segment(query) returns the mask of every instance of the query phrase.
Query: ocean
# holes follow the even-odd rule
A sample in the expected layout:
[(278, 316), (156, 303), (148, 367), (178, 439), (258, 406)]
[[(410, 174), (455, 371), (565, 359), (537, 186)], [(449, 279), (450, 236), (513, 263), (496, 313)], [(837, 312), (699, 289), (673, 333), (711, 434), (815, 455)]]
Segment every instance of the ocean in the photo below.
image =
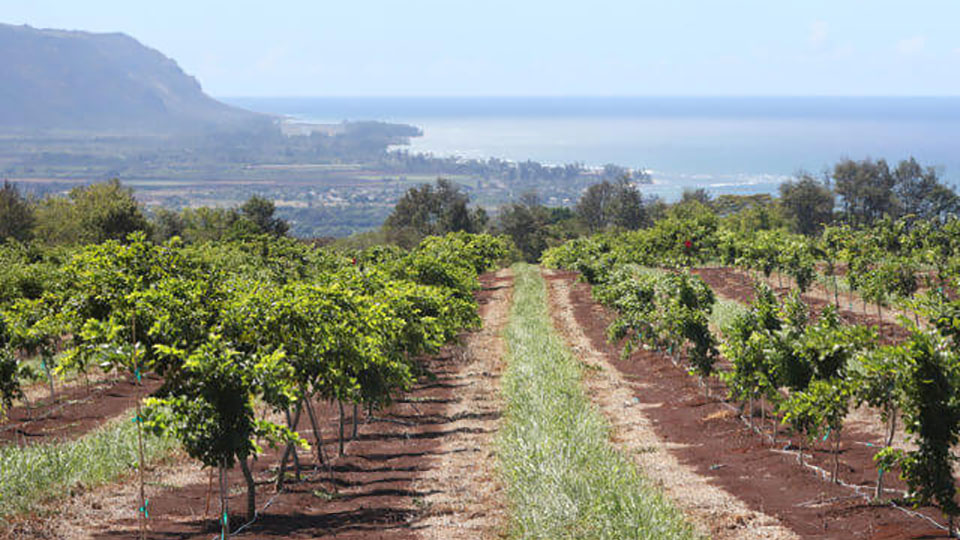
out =
[(226, 102), (249, 109), (319, 123), (374, 120), (403, 123), (420, 127), (425, 135), (412, 140), (408, 150), (444, 156), (530, 160), (553, 164), (579, 162), (591, 167), (610, 163), (649, 170), (655, 183), (643, 190), (672, 201), (688, 188), (704, 188), (714, 195), (729, 194), (777, 193), (779, 184), (802, 171), (821, 176), (841, 159), (883, 158), (893, 163), (912, 156), (925, 165), (937, 167), (943, 180), (955, 186), (960, 180), (960, 98), (954, 97), (584, 97), (368, 98), (326, 97), (318, 98), (224, 98)]

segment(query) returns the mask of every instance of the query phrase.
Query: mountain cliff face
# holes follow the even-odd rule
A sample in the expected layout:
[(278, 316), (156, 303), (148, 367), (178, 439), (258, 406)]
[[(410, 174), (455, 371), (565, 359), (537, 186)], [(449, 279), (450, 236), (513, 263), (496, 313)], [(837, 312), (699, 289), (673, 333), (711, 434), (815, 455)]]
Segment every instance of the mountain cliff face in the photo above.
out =
[(34, 29), (30, 27), (0, 24), (0, 130), (118, 130), (150, 133), (232, 128), (270, 122), (268, 117), (228, 106), (204, 94), (196, 79), (185, 74), (173, 60), (123, 34), (96, 34), (84, 32)]

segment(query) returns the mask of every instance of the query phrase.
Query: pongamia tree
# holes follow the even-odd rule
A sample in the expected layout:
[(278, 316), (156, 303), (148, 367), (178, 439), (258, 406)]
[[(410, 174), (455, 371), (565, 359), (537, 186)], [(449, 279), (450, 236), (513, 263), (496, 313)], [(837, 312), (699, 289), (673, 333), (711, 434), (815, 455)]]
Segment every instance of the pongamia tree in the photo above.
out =
[(4, 180), (3, 186), (0, 190), (0, 243), (9, 239), (17, 241), (26, 241), (32, 237), (35, 220), (34, 210), (30, 202), (26, 200), (14, 184)]
[[(863, 352), (854, 364), (855, 395), (858, 405), (865, 403), (877, 409), (884, 424), (886, 433), (882, 451), (892, 446), (896, 431), (899, 408), (903, 400), (903, 393), (907, 381), (909, 363), (904, 353), (906, 349), (900, 346), (887, 346)], [(874, 498), (880, 500), (884, 493), (884, 466), (878, 466), (878, 478)]]
[(194, 348), (186, 349), (158, 346), (164, 355), (180, 359), (180, 371), (175, 379), (168, 381), (158, 395), (145, 400), (146, 425), (159, 432), (172, 434), (179, 440), (188, 454), (209, 467), (217, 467), (220, 473), (221, 525), (225, 535), (229, 535), (228, 488), (227, 471), (239, 462), (247, 484), (247, 518), (253, 520), (255, 512), (255, 484), (247, 460), (262, 451), (257, 442), (262, 439), (273, 445), (291, 443), (306, 444), (297, 434), (288, 428), (256, 417), (254, 406), (258, 398), (267, 402), (291, 399), (294, 392), (291, 368), (283, 362), (284, 355), (281, 349), (261, 350), (251, 354), (239, 351), (217, 334), (210, 334), (205, 341)]
[(950, 535), (954, 533), (954, 519), (960, 512), (960, 507), (955, 500), (956, 492), (953, 469), (956, 459), (952, 451), (960, 436), (960, 363), (955, 345), (938, 331), (921, 329), (906, 322), (910, 326), (911, 335), (900, 347), (896, 354), (902, 358), (905, 374), (900, 380), (900, 406), (906, 431), (915, 447), (909, 451), (887, 447), (879, 453), (876, 459), (887, 469), (900, 465), (901, 474), (909, 487), (909, 498), (916, 504), (936, 504), (950, 520)]
[(803, 174), (798, 179), (785, 182), (780, 185), (780, 204), (786, 217), (791, 221), (793, 231), (810, 237), (819, 234), (823, 227), (831, 223), (833, 217), (834, 201), (834, 194), (830, 189), (817, 179), (807, 174)]
[(23, 396), (20, 384), (20, 366), (15, 354), (9, 344), (10, 338), (5, 317), (0, 313), (0, 420), (4, 419), (6, 409), (10, 407), (14, 400)]
[[(159, 246), (148, 242), (142, 232), (127, 237), (126, 245), (111, 241), (81, 249), (64, 269), (67, 286), (63, 287), (60, 312), (67, 322), (63, 327), (72, 335), (72, 346), (64, 353), (64, 362), (80, 368), (94, 361), (106, 369), (126, 370), (139, 379), (142, 373), (152, 371), (165, 379), (161, 390), (146, 401), (145, 413), (136, 413), (148, 428), (173, 434), (191, 456), (220, 471), (223, 488), (228, 468), (239, 462), (247, 484), (247, 510), (251, 518), (255, 508), (255, 487), (247, 460), (259, 452), (258, 439), (277, 444), (302, 442), (289, 428), (255, 418), (253, 405), (257, 399), (278, 407), (292, 399), (295, 389), (292, 371), (280, 344), (267, 341), (253, 347), (242, 347), (242, 341), (229, 331), (246, 307), (241, 297), (258, 291), (246, 281), (228, 281), (222, 271), (186, 257), (176, 240)], [(229, 533), (225, 495), (222, 491), (223, 529)]]
[(641, 193), (634, 184), (630, 183), (629, 177), (625, 176), (613, 182), (605, 181), (589, 186), (577, 203), (576, 210), (576, 215), (592, 234), (612, 226), (634, 230), (646, 224), (646, 214)]
[(457, 185), (448, 180), (441, 178), (434, 184), (425, 184), (409, 189), (399, 200), (383, 225), (389, 239), (405, 247), (412, 248), (424, 237), (460, 231), (479, 232), (486, 220), (485, 213), (480, 209), (472, 210), (468, 208), (469, 198)]

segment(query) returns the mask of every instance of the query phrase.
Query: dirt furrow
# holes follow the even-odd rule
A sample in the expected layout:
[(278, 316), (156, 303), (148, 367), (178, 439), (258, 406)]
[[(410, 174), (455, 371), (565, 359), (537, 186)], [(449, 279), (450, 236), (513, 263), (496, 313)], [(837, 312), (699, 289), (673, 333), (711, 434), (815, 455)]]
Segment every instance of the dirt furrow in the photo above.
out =
[[(707, 267), (694, 269), (692, 272), (702, 278), (718, 296), (748, 305), (753, 299), (754, 278), (740, 269), (729, 267)], [(899, 325), (897, 317), (900, 312), (890, 309), (881, 310), (882, 319), (878, 317), (873, 305), (865, 312), (859, 309), (860, 302), (854, 303), (852, 297), (841, 294), (839, 314), (842, 320), (847, 323), (868, 326), (881, 326), (881, 342), (892, 343), (903, 341), (907, 336), (906, 330)], [(816, 282), (811, 289), (801, 295), (801, 299), (809, 306), (814, 313), (820, 313), (826, 306), (834, 303), (833, 295)], [(777, 278), (765, 278), (766, 283), (780, 295), (787, 295), (793, 290), (788, 286), (781, 286)]]
[(612, 424), (614, 442), (627, 453), (633, 456), (645, 475), (662, 488), (668, 497), (690, 516), (692, 522), (709, 537), (720, 539), (728, 538), (785, 539), (798, 537), (773, 517), (751, 509), (742, 501), (728, 492), (715, 486), (706, 478), (698, 474), (695, 469), (680, 462), (670, 451), (680, 445), (658, 436), (645, 410), (655, 404), (640, 403), (634, 396), (634, 389), (608, 361), (605, 353), (595, 348), (577, 320), (570, 298), (571, 280), (557, 272), (546, 270), (544, 276), (548, 285), (548, 294), (555, 327), (588, 368), (586, 382), (589, 393)]
[[(693, 273), (701, 277), (719, 298), (738, 302), (747, 306), (753, 299), (753, 278), (740, 269), (727, 267), (694, 268)], [(860, 407), (852, 407), (845, 423), (847, 433), (857, 433), (863, 440), (859, 443), (866, 448), (874, 448), (883, 444), (887, 437), (885, 423), (881, 418), (879, 411), (865, 405)], [(888, 309), (883, 315), (885, 341), (903, 340), (907, 334), (896, 322), (895, 318)], [(875, 326), (878, 320), (874, 314), (865, 314), (847, 309), (841, 309), (841, 315), (846, 323)], [(801, 298), (817, 313), (821, 312), (826, 305), (832, 303), (832, 299), (807, 292)], [(912, 444), (908, 441), (901, 422), (894, 439), (894, 445), (901, 448), (911, 448)], [(773, 277), (766, 280), (770, 286), (776, 288), (777, 283)], [(789, 294), (789, 289), (777, 289), (779, 294)]]
[(21, 445), (54, 442), (66, 439), (75, 439), (99, 427), (110, 420), (132, 409), (140, 397), (148, 395), (161, 385), (160, 379), (152, 375), (144, 378), (142, 387), (123, 379), (101, 380), (87, 385), (75, 385), (58, 389), (56, 401), (32, 401), (31, 406), (19, 405), (11, 408), (0, 426), (0, 444), (17, 444)]
[(500, 335), (507, 322), (512, 295), (512, 276), (509, 270), (503, 270), (485, 284), (489, 295), (480, 298), (484, 327), (479, 331), (468, 335), (464, 351), (465, 361), (459, 376), (468, 383), (458, 395), (462, 399), (448, 407), (447, 415), (459, 419), (455, 425), (474, 429), (446, 439), (441, 443), (439, 456), (428, 470), (414, 483), (415, 489), (432, 492), (423, 500), (424, 510), (416, 525), (419, 538), (441, 540), (471, 540), (497, 537), (505, 524), (504, 495), (496, 473), (494, 441), (503, 408), (500, 390), (500, 380), (504, 367), (505, 345)]
[[(683, 366), (674, 365), (665, 355), (642, 349), (623, 359), (618, 346), (607, 342), (604, 332), (613, 315), (593, 301), (588, 285), (576, 282), (575, 272), (549, 272), (547, 276), (558, 326), (572, 333), (572, 341), (597, 368), (595, 378), (610, 379), (611, 391), (620, 392), (614, 397), (604, 397), (605, 391), (597, 390), (614, 423), (626, 426), (616, 432), (619, 439), (638, 438), (640, 442), (630, 443), (643, 467), (675, 500), (703, 523), (711, 524), (710, 535), (721, 538), (770, 537), (786, 529), (802, 538), (905, 538), (938, 537), (943, 531), (888, 505), (873, 505), (846, 489), (823, 479), (798, 464), (794, 456), (779, 449), (786, 443), (781, 436), (778, 447), (771, 447), (755, 435), (725, 404), (714, 398), (705, 398), (703, 390)], [(840, 456), (842, 480), (869, 487), (876, 478), (876, 467), (871, 457), (876, 449), (852, 442), (868, 440), (851, 427), (844, 430), (844, 446)], [(820, 447), (807, 453), (808, 461), (832, 464), (833, 454)], [(750, 532), (751, 523), (769, 526), (773, 517), (781, 525), (768, 531)], [(722, 502), (710, 501), (708, 487), (721, 490)], [(923, 507), (924, 515), (943, 520), (937, 510)], [(749, 513), (742, 519), (737, 515), (745, 506)], [(734, 511), (725, 508), (725, 504), (733, 504)], [(723, 395), (722, 388), (712, 395)]]

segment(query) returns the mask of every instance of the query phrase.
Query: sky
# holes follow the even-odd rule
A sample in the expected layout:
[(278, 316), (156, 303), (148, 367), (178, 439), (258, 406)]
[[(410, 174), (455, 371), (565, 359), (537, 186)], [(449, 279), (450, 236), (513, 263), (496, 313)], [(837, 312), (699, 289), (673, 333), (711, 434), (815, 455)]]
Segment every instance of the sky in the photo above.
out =
[(38, 27), (126, 33), (171, 57), (213, 96), (491, 96), (884, 95), (959, 95), (960, 87), (960, 0), (927, 0), (580, 0), (301, 0), (0, 0), (0, 22)]

